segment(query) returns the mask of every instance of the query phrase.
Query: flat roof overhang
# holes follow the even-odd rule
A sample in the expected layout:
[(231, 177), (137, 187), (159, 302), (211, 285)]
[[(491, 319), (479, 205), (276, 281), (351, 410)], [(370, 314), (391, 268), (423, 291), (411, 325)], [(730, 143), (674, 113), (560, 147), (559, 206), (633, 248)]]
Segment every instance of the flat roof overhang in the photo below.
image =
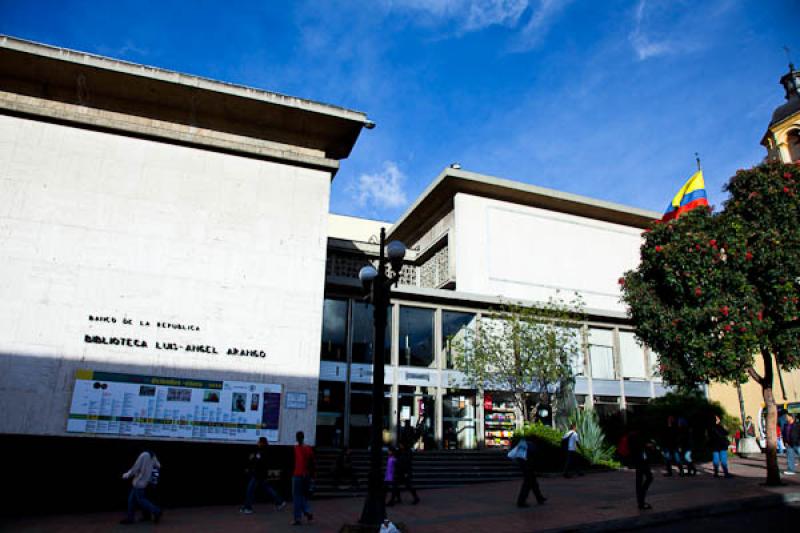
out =
[(418, 198), (389, 231), (389, 238), (400, 240), (411, 246), (438, 220), (453, 208), (455, 194), (462, 193), (545, 209), (643, 229), (649, 226), (653, 221), (661, 218), (661, 214), (648, 210), (641, 209), (514, 181), (447, 167)]
[[(371, 124), (364, 113), (271, 92), (104, 57), (50, 46), (0, 35), (0, 91), (39, 99), (145, 118), (160, 122), (184, 125), (194, 129), (224, 133), (236, 138), (261, 140), (275, 144), (277, 155), (297, 149), (299, 157), (319, 162), (319, 166), (338, 168), (337, 161), (348, 157), (363, 127)], [(25, 112), (53, 120), (52, 111), (40, 106), (30, 106)], [(108, 129), (116, 129), (122, 133), (142, 133), (126, 130), (125, 124), (114, 122)], [(4, 101), (3, 111), (14, 113), (13, 102)], [(72, 113), (64, 122), (80, 122), (80, 115)]]

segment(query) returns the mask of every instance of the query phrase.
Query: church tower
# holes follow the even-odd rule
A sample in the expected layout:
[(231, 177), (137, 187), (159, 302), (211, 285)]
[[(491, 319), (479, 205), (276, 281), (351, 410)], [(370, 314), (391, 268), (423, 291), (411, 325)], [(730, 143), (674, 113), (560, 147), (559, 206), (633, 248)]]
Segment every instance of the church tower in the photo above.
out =
[(780, 82), (784, 88), (786, 102), (777, 108), (774, 112), (767, 130), (761, 142), (768, 152), (767, 161), (780, 161), (785, 163), (800, 162), (800, 73), (790, 62), (789, 72), (781, 77)]

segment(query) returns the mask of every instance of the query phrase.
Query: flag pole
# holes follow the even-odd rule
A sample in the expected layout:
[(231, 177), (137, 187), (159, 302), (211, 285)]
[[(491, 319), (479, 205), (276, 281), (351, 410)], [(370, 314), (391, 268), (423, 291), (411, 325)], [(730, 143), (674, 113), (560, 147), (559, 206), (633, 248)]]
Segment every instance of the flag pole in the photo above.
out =
[(702, 169), (700, 157), (698, 152), (695, 152), (695, 154), (697, 166), (698, 171), (701, 171)]

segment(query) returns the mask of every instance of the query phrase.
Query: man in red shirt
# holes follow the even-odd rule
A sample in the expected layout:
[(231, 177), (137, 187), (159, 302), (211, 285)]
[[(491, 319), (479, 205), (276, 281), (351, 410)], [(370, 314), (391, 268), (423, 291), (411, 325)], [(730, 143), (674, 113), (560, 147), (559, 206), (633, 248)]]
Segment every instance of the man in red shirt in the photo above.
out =
[(314, 474), (314, 456), (312, 448), (304, 444), (304, 434), (301, 430), (296, 433), (296, 439), (297, 443), (294, 448), (294, 468), (292, 478), (292, 491), (294, 520), (291, 525), (300, 525), (302, 515), (305, 515), (308, 521), (312, 521), (313, 517), (308, 499), (308, 494), (310, 490), (311, 481)]

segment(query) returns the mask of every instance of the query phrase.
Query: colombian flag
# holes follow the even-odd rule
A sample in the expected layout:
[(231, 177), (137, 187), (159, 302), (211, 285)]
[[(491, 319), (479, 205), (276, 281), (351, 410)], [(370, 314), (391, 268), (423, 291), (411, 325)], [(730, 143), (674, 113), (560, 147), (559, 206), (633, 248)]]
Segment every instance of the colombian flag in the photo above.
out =
[(662, 218), (662, 222), (676, 219), (681, 215), (699, 206), (708, 206), (702, 171), (701, 169), (694, 173), (673, 198)]

